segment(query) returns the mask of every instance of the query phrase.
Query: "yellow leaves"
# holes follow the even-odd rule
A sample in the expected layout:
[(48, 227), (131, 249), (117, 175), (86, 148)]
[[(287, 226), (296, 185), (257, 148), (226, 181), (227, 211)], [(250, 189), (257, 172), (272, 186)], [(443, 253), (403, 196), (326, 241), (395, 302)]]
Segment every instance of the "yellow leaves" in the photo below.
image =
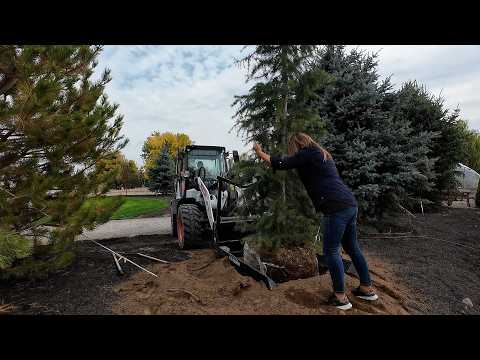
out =
[(150, 168), (154, 164), (155, 160), (161, 152), (163, 147), (166, 142), (170, 145), (169, 152), (172, 158), (175, 158), (178, 150), (184, 147), (193, 143), (187, 134), (181, 133), (176, 133), (166, 132), (162, 133), (156, 132), (150, 136), (146, 139), (144, 146), (144, 151), (146, 152), (145, 165), (146, 169)]

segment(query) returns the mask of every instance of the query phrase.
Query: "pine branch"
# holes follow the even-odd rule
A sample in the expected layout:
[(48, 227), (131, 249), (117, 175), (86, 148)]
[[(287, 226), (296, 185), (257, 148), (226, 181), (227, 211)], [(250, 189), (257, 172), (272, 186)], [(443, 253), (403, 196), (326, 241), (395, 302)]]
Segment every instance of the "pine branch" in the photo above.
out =
[(1, 83), (0, 84), (0, 95), (4, 95), (5, 94), (17, 83), (18, 79), (18, 77), (14, 76), (5, 76), (5, 77)]

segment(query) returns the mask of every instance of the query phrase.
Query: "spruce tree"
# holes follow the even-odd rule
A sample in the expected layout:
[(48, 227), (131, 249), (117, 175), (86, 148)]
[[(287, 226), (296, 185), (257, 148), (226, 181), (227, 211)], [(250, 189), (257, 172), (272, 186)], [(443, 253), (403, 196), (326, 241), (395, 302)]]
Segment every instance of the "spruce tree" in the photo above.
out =
[(148, 169), (148, 187), (151, 191), (164, 193), (168, 193), (173, 191), (174, 179), (174, 164), (171, 158), (170, 153), (170, 144), (166, 142), (163, 146), (161, 153), (157, 157), (155, 161), (153, 166)]
[[(315, 88), (325, 80), (324, 73), (313, 70), (311, 60), (316, 50), (316, 46), (282, 45), (261, 45), (239, 62), (248, 66), (247, 81), (255, 81), (248, 94), (236, 97), (233, 105), (237, 107), (235, 126), (239, 132), (246, 136), (246, 142), (258, 142), (268, 153), (286, 155), (288, 138), (292, 133), (312, 127), (320, 128), (321, 122), (312, 105), (316, 99)], [(245, 204), (239, 211), (244, 214), (255, 213), (261, 217), (254, 226), (254, 234), (247, 237), (266, 250), (274, 250), (280, 247), (300, 246), (313, 241), (317, 223), (313, 207), (296, 173), (291, 171), (274, 172), (253, 156), (239, 163), (236, 169), (237, 179), (242, 182), (255, 178), (257, 182), (245, 191)]]
[(435, 135), (432, 141), (429, 145), (431, 151), (429, 155), (431, 158), (436, 160), (433, 169), (435, 176), (435, 185), (425, 194), (429, 199), (439, 201), (442, 197), (442, 192), (450, 191), (456, 188), (457, 184), (455, 177), (457, 164), (464, 159), (465, 145), (465, 138), (462, 133), (461, 122), (458, 108), (451, 113), (444, 107), (444, 99), (430, 94), (424, 86), (420, 86), (417, 82), (413, 81), (404, 84), (402, 88), (398, 93), (398, 103), (394, 110), (395, 116), (400, 117), (409, 122), (417, 133), (425, 132), (434, 133)]
[[(38, 271), (65, 265), (73, 258), (69, 250), (75, 235), (81, 232), (83, 227), (92, 225), (96, 220), (90, 216), (88, 223), (75, 216), (89, 195), (93, 193), (101, 193), (108, 190), (107, 184), (112, 181), (112, 174), (102, 165), (101, 160), (110, 157), (127, 143), (120, 134), (123, 116), (117, 115), (118, 105), (110, 103), (104, 93), (105, 86), (111, 79), (109, 70), (105, 70), (96, 82), (91, 78), (97, 64), (96, 59), (101, 50), (101, 46), (23, 46), (9, 45), (0, 47), (0, 216), (1, 242), (11, 233), (27, 239), (41, 235), (49, 238), (53, 242), (49, 249), (49, 255), (34, 263)], [(53, 230), (37, 225), (47, 217), (50, 224), (56, 224)]]
[(391, 111), (396, 107), (397, 99), (388, 78), (383, 81), (378, 79), (376, 55), (354, 50), (347, 52), (344, 46), (329, 45), (322, 48), (317, 57), (317, 67), (329, 74), (329, 82), (317, 90), (318, 98), (316, 104), (319, 116), (325, 121), (327, 131), (322, 138), (321, 133), (317, 134), (324, 146), (332, 153), (340, 174), (346, 183), (354, 192), (358, 201), (361, 214), (373, 218), (378, 217), (388, 208), (396, 208), (397, 204), (408, 196), (412, 188), (427, 191), (431, 188), (433, 176), (432, 172), (433, 160), (429, 158), (429, 146), (434, 135), (431, 131), (414, 129), (407, 118), (395, 114)]

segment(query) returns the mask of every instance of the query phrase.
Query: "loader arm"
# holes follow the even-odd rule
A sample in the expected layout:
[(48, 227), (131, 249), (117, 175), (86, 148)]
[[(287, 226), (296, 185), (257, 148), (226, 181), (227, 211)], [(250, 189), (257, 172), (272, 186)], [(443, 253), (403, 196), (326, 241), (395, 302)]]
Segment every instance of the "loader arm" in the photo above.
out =
[[(214, 230), (214, 220), (213, 211), (210, 199), (210, 193), (208, 189), (200, 177), (196, 177), (203, 198), (207, 215), (210, 227), (213, 232)], [(217, 215), (219, 212), (220, 207), (217, 207)], [(218, 206), (221, 206), (221, 203), (219, 201)], [(219, 191), (220, 195), (221, 197), (221, 191), (220, 193)]]

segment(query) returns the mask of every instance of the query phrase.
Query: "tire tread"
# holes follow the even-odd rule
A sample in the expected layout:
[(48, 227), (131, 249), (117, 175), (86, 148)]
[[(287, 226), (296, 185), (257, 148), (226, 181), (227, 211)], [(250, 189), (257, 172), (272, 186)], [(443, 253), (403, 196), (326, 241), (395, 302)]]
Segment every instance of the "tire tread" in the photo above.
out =
[(202, 231), (201, 220), (203, 216), (201, 211), (197, 205), (191, 204), (184, 204), (179, 207), (178, 211), (183, 220), (184, 232), (184, 249), (189, 249), (194, 247), (200, 243), (202, 238)]

